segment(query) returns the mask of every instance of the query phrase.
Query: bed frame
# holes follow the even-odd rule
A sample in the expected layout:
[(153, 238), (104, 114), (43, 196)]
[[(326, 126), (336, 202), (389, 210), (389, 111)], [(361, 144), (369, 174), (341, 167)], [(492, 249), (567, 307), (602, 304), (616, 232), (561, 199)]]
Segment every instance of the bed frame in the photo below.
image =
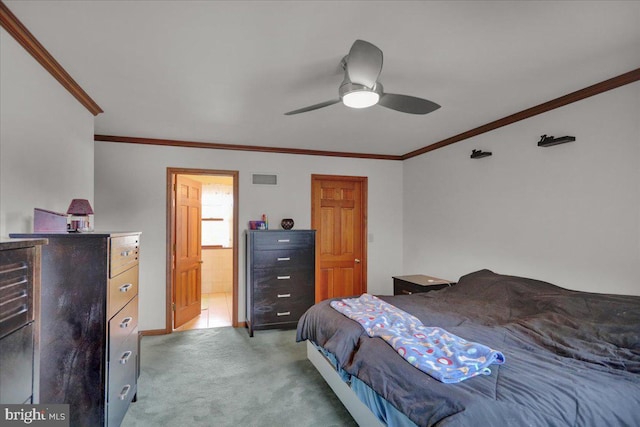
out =
[(324, 355), (307, 339), (307, 358), (315, 367), (343, 404), (359, 426), (374, 427), (383, 427), (385, 426), (357, 396), (353, 390), (344, 382)]

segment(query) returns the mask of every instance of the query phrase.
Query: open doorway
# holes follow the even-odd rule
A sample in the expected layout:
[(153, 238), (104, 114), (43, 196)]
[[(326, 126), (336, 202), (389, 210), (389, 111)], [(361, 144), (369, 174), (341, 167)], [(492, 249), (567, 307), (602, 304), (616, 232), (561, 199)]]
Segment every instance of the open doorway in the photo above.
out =
[(237, 326), (238, 272), (238, 247), (237, 243), (238, 227), (238, 171), (167, 168), (168, 203), (167, 210), (167, 312), (166, 329), (168, 334), (174, 330), (196, 329), (227, 326)]

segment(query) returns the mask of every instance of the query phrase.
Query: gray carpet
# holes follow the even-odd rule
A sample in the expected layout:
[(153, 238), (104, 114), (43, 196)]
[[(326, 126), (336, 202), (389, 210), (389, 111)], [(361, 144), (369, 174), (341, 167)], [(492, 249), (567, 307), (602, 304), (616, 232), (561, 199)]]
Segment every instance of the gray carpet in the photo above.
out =
[(222, 328), (177, 332), (168, 335), (143, 337), (141, 345), (141, 373), (138, 386), (138, 401), (130, 405), (122, 427), (160, 426), (296, 426), (353, 426), (357, 425), (306, 357), (306, 344), (295, 342), (295, 331), (257, 331), (251, 339), (246, 329), (226, 327)]

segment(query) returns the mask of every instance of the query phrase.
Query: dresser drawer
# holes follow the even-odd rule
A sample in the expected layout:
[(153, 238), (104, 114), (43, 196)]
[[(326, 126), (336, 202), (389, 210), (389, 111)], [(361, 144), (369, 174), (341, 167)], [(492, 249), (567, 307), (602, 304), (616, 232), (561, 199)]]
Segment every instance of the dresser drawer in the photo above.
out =
[(34, 378), (33, 353), (34, 355), (34, 323), (32, 322), (3, 338), (0, 342), (0, 401), (4, 404), (21, 404), (28, 400), (27, 404), (31, 402), (33, 390), (32, 386)]
[(138, 330), (135, 326), (128, 335), (118, 335), (112, 338), (109, 343), (108, 361), (111, 363), (121, 364), (136, 363), (135, 356), (138, 346)]
[(306, 248), (313, 247), (315, 241), (313, 232), (297, 232), (293, 231), (287, 232), (277, 231), (279, 232), (259, 231), (257, 232), (253, 232), (254, 246), (256, 250), (273, 249)]
[(28, 249), (15, 249), (15, 250), (0, 251), (0, 337), (4, 336), (19, 328), (34, 319), (33, 308), (33, 297), (31, 289), (32, 285), (30, 277), (32, 273), (32, 252)]
[(313, 268), (314, 264), (314, 251), (307, 248), (308, 249), (279, 249), (255, 251), (253, 255), (253, 264), (254, 268), (270, 268), (291, 267), (295, 266), (295, 268)]
[(138, 264), (139, 250), (139, 235), (133, 235), (129, 236), (111, 237), (111, 250), (110, 277), (114, 277), (121, 273)]
[(254, 295), (270, 295), (274, 296), (278, 293), (287, 292), (292, 289), (302, 289), (309, 291), (313, 294), (314, 280), (314, 271), (310, 269), (298, 269), (294, 270), (290, 268), (286, 269), (275, 269), (255, 270), (253, 279), (254, 281), (253, 291)]
[(109, 363), (108, 394), (107, 408), (108, 418), (108, 425), (113, 426), (117, 426), (121, 424), (129, 404), (137, 392), (137, 387), (136, 382), (137, 372), (136, 368), (138, 355), (137, 350), (137, 333), (131, 333), (123, 344), (122, 351), (118, 351), (115, 356), (110, 352), (111, 359)]
[(126, 305), (134, 296), (138, 294), (138, 272), (139, 268), (137, 265), (132, 268), (120, 274), (113, 278), (109, 279), (108, 318), (112, 317)]
[(314, 295), (304, 295), (300, 293), (294, 298), (285, 300), (275, 299), (260, 299), (255, 301), (254, 312), (254, 321), (256, 325), (284, 323), (293, 322), (297, 322), (302, 315), (313, 303)]
[(292, 296), (305, 294), (309, 296), (314, 295), (314, 288), (313, 283), (301, 280), (299, 281), (285, 281), (279, 280), (275, 281), (272, 280), (268, 281), (258, 281), (255, 286), (253, 295), (254, 305), (257, 305), (259, 300), (273, 300), (271, 301), (283, 300), (283, 301)]
[[(108, 360), (112, 368), (131, 364), (136, 365), (137, 361), (138, 345), (138, 331), (135, 327), (128, 336), (113, 340), (109, 344), (110, 346)], [(111, 369), (108, 374), (111, 376)]]
[(136, 295), (124, 308), (109, 320), (109, 342), (112, 343), (121, 342), (137, 328), (138, 322), (138, 298)]

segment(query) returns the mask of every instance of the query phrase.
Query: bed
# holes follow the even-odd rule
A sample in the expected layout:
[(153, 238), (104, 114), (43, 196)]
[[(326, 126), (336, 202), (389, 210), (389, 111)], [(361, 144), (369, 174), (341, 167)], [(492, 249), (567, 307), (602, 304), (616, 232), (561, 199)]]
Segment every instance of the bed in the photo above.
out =
[[(481, 375), (453, 384), (443, 383), (412, 366), (382, 339), (369, 337), (361, 325), (332, 308), (328, 300), (314, 305), (299, 320), (296, 340), (308, 342), (309, 357), (319, 370), (331, 366), (334, 390), (349, 409), (358, 412), (354, 417), (361, 425), (376, 421), (380, 425), (457, 426), (495, 425), (560, 426), (640, 426), (640, 297), (572, 291), (544, 282), (482, 270), (461, 277), (457, 285), (433, 292), (395, 296), (379, 296), (382, 300), (417, 317), (423, 324), (437, 326), (462, 338), (480, 343), (502, 352), (506, 360), (504, 364), (491, 366), (491, 375)], [(367, 405), (369, 413), (363, 413), (362, 404)]]

